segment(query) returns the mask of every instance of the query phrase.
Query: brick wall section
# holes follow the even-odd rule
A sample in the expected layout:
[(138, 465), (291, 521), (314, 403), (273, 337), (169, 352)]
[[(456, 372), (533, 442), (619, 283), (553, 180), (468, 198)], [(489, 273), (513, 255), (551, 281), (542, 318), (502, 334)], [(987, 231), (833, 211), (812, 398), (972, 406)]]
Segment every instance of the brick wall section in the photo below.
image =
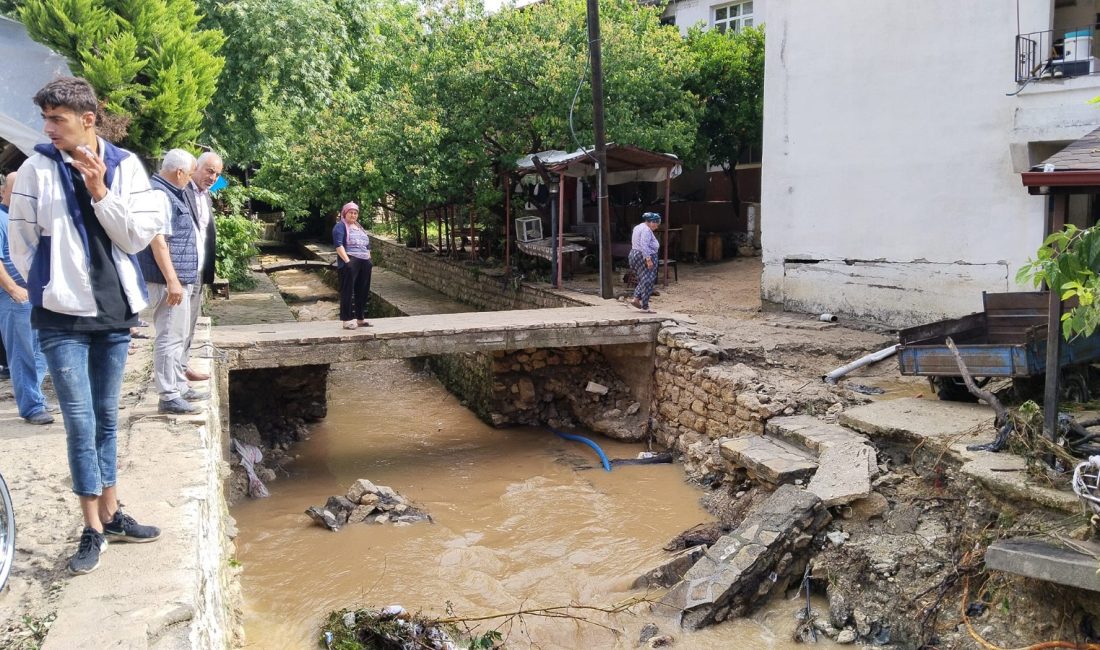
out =
[(584, 306), (584, 303), (527, 284), (519, 283), (497, 272), (488, 272), (443, 259), (408, 248), (387, 240), (371, 236), (372, 253), (375, 263), (422, 284), (454, 299), (484, 311)]
[(727, 461), (722, 458), (719, 449), (722, 439), (763, 433), (766, 420), (777, 415), (795, 413), (795, 407), (788, 397), (776, 395), (755, 370), (743, 364), (720, 364), (722, 353), (715, 339), (685, 327), (668, 326), (658, 332), (652, 408), (652, 420), (656, 441), (683, 455), (684, 468), (692, 478), (706, 480), (722, 477), (731, 471)]

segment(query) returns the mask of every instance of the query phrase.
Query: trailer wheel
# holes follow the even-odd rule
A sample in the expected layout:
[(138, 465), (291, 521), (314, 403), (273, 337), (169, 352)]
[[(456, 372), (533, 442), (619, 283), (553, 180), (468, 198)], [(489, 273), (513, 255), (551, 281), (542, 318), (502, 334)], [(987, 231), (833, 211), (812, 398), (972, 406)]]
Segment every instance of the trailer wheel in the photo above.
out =
[(1075, 403), (1084, 403), (1089, 401), (1090, 394), (1087, 381), (1085, 375), (1081, 372), (1077, 371), (1065, 372), (1062, 382), (1061, 398), (1065, 401)]
[(951, 377), (932, 377), (930, 380), (935, 391), (938, 397), (941, 401), (966, 402), (973, 403), (978, 401), (976, 397), (972, 395), (961, 378)]

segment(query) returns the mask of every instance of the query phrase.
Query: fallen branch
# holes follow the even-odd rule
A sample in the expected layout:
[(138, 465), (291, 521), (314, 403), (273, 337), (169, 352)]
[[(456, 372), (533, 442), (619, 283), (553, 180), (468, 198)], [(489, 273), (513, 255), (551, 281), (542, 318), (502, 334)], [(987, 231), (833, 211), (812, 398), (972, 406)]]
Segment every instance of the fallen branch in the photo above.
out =
[(606, 627), (580, 616), (570, 613), (573, 610), (591, 611), (612, 614), (621, 613), (639, 604), (656, 602), (645, 596), (635, 596), (608, 607), (575, 604), (525, 609), (474, 616), (454, 616), (436, 619), (437, 624), (451, 624), (482, 621), (503, 618), (513, 618), (528, 615), (552, 618), (570, 618)]
[(1009, 436), (1014, 429), (1014, 424), (1006, 409), (992, 392), (980, 388), (974, 381), (952, 338), (947, 336), (945, 343), (952, 353), (967, 388), (970, 393), (990, 406), (994, 411), (996, 415), (994, 423), (998, 430), (993, 442), (982, 445), (976, 445), (968, 446), (967, 449), (973, 451), (990, 451), (997, 452), (1004, 448)]

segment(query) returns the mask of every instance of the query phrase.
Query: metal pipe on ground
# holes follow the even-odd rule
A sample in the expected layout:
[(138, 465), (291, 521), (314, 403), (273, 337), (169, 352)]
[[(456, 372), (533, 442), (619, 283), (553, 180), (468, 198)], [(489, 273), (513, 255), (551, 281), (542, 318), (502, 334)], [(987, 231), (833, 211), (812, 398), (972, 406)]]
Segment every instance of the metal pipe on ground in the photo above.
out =
[(840, 378), (857, 369), (883, 360), (895, 354), (900, 346), (899, 344), (895, 344), (889, 347), (867, 355), (828, 373), (822, 377), (823, 381), (834, 386)]

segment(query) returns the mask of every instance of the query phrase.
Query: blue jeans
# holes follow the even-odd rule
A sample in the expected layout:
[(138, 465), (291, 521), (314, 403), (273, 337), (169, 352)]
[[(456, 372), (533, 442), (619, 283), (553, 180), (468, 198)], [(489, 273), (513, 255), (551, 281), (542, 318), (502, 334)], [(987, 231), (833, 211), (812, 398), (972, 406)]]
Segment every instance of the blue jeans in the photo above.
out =
[(115, 486), (117, 478), (116, 438), (118, 422), (118, 404), (130, 339), (129, 331), (79, 332), (45, 329), (39, 331), (41, 348), (47, 362), (62, 413), (66, 432), (68, 457), (74, 492), (82, 496), (100, 496), (104, 487)]
[(46, 361), (40, 350), (37, 332), (31, 328), (30, 320), (31, 306), (29, 302), (17, 303), (5, 292), (0, 289), (0, 333), (6, 353), (19, 415), (25, 418), (45, 411), (47, 407), (41, 387), (46, 371)]

